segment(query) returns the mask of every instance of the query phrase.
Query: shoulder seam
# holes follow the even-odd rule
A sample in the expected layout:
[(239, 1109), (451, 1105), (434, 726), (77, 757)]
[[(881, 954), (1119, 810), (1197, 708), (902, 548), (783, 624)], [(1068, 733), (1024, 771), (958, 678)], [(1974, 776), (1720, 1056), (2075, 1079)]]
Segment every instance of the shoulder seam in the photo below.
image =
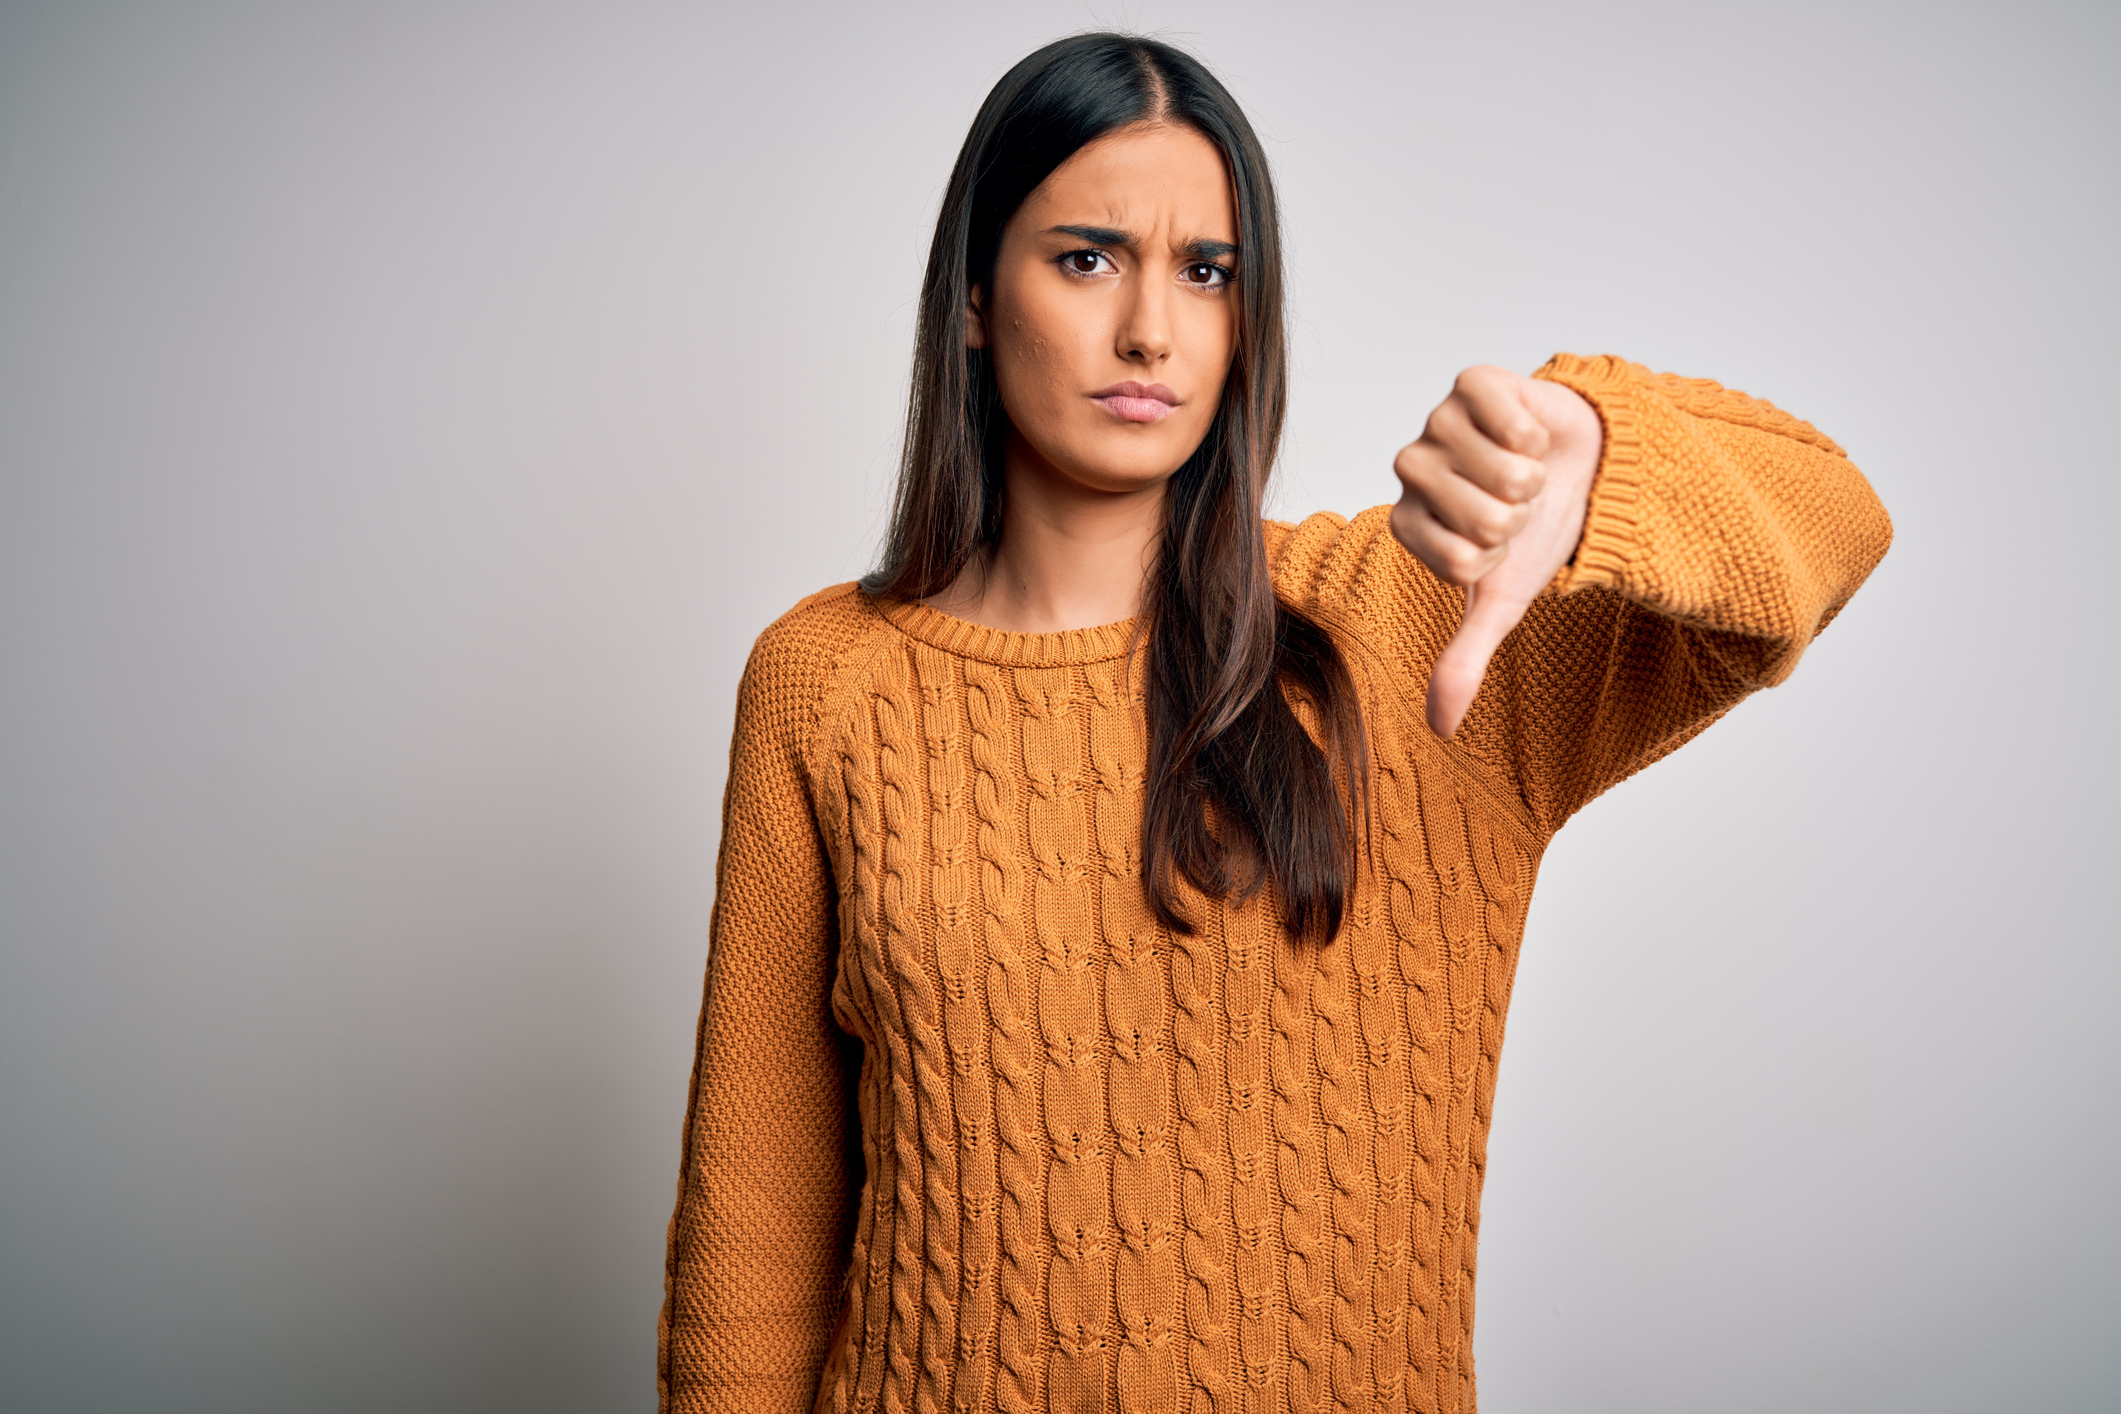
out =
[[(833, 715), (832, 707), (876, 653), (882, 643), (898, 634), (895, 626), (869, 602), (863, 600), (869, 621), (835, 654), (811, 702), (811, 717), (801, 749), (801, 758), (813, 784), (822, 779), (826, 762), (825, 741)], [(856, 587), (851, 584), (820, 592), (822, 596)]]

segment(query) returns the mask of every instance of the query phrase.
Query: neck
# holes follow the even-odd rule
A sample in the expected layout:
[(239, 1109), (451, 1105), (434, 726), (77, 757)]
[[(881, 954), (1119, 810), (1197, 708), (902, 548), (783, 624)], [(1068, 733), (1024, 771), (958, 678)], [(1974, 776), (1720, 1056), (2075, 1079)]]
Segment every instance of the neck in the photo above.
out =
[(1005, 503), (1001, 538), (988, 552), (966, 567), (948, 589), (927, 601), (935, 608), (990, 628), (1037, 634), (1098, 626), (1132, 618), (1139, 614), (1144, 584), (1163, 534), (1166, 481), (1120, 491), (1097, 490), (1063, 475), (1012, 431), (1005, 466)]

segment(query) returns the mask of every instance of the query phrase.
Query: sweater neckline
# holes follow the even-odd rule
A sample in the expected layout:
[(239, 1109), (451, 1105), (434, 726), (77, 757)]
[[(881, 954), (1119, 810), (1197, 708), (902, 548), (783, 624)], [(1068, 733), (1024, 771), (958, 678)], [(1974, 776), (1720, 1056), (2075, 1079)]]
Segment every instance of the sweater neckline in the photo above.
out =
[(1123, 658), (1132, 646), (1137, 620), (1133, 618), (1103, 625), (1050, 632), (1016, 632), (992, 628), (959, 618), (916, 601), (889, 598), (878, 605), (885, 616), (905, 634), (951, 654), (998, 665), (1015, 666), (1071, 666)]

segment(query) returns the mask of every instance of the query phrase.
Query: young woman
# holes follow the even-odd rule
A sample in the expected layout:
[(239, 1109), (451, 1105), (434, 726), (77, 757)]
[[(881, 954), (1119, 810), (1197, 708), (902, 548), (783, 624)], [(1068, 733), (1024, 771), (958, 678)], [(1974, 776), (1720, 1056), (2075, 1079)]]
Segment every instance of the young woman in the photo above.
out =
[(1470, 1410), (1473, 1253), (1495, 1065), (1529, 891), (1546, 841), (1588, 799), (1692, 737), (1752, 689), (1780, 681), (1885, 552), (1889, 522), (1831, 439), (1761, 401), (1607, 358), (1557, 357), (1533, 376), (1469, 369), (1396, 462), (1398, 505), (1289, 526), (1259, 519), (1286, 396), (1277, 211), (1261, 146), (1228, 92), (1188, 55), (1144, 39), (1096, 34), (1056, 42), (1019, 63), (987, 97), (948, 184), (925, 279), (905, 464), (882, 568), (805, 600), (762, 634), (741, 684), (707, 983), (671, 1239), (659, 1372), (666, 1410)]

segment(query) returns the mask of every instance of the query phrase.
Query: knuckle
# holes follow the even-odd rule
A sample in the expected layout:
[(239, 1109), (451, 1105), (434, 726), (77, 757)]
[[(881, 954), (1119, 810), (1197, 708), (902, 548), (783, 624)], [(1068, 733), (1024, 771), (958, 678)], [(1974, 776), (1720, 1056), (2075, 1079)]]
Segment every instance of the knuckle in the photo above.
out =
[(1439, 549), (1436, 527), (1417, 506), (1402, 502), (1392, 513), (1391, 524), (1396, 537), (1406, 549), (1434, 569), (1439, 567)]
[(1474, 583), (1482, 576), (1485, 557), (1478, 548), (1468, 544), (1459, 544), (1447, 548), (1443, 556), (1448, 572), (1445, 577), (1451, 582), (1462, 586)]
[(1422, 442), (1433, 444), (1438, 443), (1449, 437), (1464, 415), (1454, 396), (1440, 403), (1431, 411), (1425, 423)]
[(1409, 483), (1434, 491), (1447, 487), (1456, 476), (1451, 457), (1445, 451), (1433, 446), (1420, 446), (1408, 459), (1406, 473)]
[(1484, 495), (1472, 500), (1460, 509), (1454, 525), (1466, 539), (1484, 551), (1493, 549), (1508, 540), (1513, 532), (1515, 507)]

